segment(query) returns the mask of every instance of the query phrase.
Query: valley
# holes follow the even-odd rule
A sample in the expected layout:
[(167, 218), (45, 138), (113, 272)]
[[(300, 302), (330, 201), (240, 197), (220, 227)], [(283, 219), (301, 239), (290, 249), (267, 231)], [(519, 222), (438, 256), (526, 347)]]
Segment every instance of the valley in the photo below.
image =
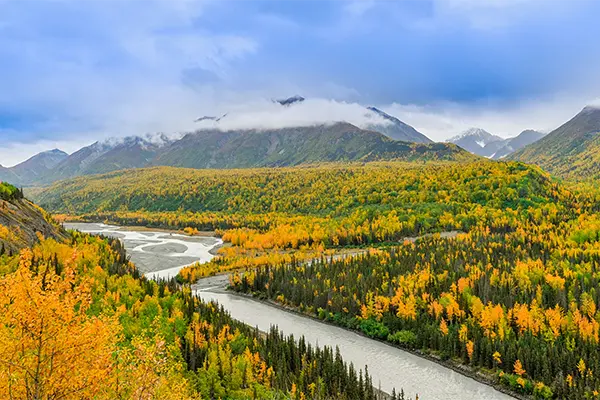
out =
[[(367, 365), (375, 386), (389, 393), (396, 387), (402, 387), (406, 394), (413, 397), (417, 394), (422, 398), (445, 398), (450, 400), (459, 399), (466, 395), (489, 399), (506, 399), (510, 397), (472, 379), (407, 352), (374, 341), (368, 338), (284, 310), (226, 291), (229, 279), (227, 275), (222, 274), (202, 279), (192, 286), (192, 290), (205, 302), (217, 302), (237, 320), (259, 329), (264, 332), (269, 332), (272, 326), (276, 326), (284, 335), (303, 336), (314, 346), (338, 347), (344, 359), (356, 365)], [(168, 279), (176, 273), (170, 265), (169, 258), (178, 257), (186, 253), (195, 253), (174, 262), (207, 262), (212, 257), (201, 250), (215, 246), (219, 243), (212, 238), (195, 239), (166, 231), (158, 232), (98, 224), (66, 223), (65, 228), (117, 238), (123, 241), (124, 247), (140, 272), (153, 279)], [(174, 247), (173, 244), (183, 242), (188, 246), (193, 243), (200, 251), (183, 251)], [(169, 242), (172, 247), (159, 250), (157, 246), (168, 246)], [(395, 365), (392, 371), (384, 365)], [(161, 241), (168, 243), (156, 244)]]
[[(72, 246), (85, 246), (96, 234), (116, 250), (118, 263), (107, 262), (107, 273), (138, 280), (160, 296), (183, 296), (184, 303), (193, 302), (185, 321), (188, 331), (197, 329), (193, 309), (212, 306), (216, 300), (229, 326), (246, 323), (261, 329), (252, 335), (301, 335), (299, 346), (328, 346), (338, 346), (341, 358), (353, 363), (346, 372), (348, 379), (363, 365), (370, 378), (356, 381), (365, 398), (377, 395), (379, 385), (391, 398), (463, 398), (467, 396), (489, 398), (585, 398), (597, 383), (593, 373), (600, 360), (591, 350), (600, 340), (596, 305), (599, 277), (594, 267), (597, 257), (596, 191), (560, 181), (538, 167), (519, 162), (496, 162), (478, 158), (432, 159), (425, 152), (420, 162), (400, 160), (312, 163), (289, 167), (215, 169), (164, 167), (137, 168), (69, 179), (24, 193), (53, 214), (44, 217), (58, 232), (52, 240), (37, 234), (19, 248), (42, 246), (31, 262), (55, 265), (57, 279), (68, 264), (67, 250), (56, 250), (56, 256), (45, 255), (70, 235)], [(216, 381), (201, 384), (211, 363), (203, 343), (213, 341), (209, 330), (192, 344), (187, 333), (170, 336), (185, 359), (178, 371), (190, 384), (187, 390), (217, 390)], [(260, 350), (267, 370), (274, 367), (267, 380), (263, 374), (256, 378), (266, 399), (299, 389), (281, 381), (269, 350)], [(319, 383), (326, 394), (314, 398), (356, 398), (332, 383)], [(8, 278), (25, 265), (13, 251), (3, 256)], [(7, 186), (4, 202), (13, 205), (25, 201), (21, 190)], [(224, 390), (250, 390), (252, 386), (220, 383)], [(125, 308), (135, 315), (138, 307), (128, 301)], [(302, 394), (313, 390), (301, 379)], [(81, 231), (62, 234), (60, 226)], [(3, 241), (14, 246), (14, 240), (8, 235)], [(203, 359), (204, 367), (198, 368), (197, 358)]]
[(268, 0), (24, 1), (0, 0), (0, 362), (0, 400), (600, 400), (600, 45), (600, 0), (478, 0)]
[[(517, 394), (552, 397), (554, 390), (568, 390), (561, 386), (551, 386), (537, 357), (550, 349), (537, 339), (536, 332), (554, 332), (550, 320), (532, 326), (516, 317), (517, 312), (543, 312), (563, 291), (548, 293), (546, 303), (536, 298), (517, 280), (504, 277), (513, 267), (508, 260), (518, 259), (525, 281), (544, 285), (564, 279), (548, 259), (544, 281), (534, 277), (533, 260), (548, 256), (534, 244), (529, 249), (520, 244), (528, 231), (532, 236), (554, 234), (568, 247), (558, 226), (572, 223), (591, 206), (539, 169), (522, 163), (473, 162), (431, 162), (424, 164), (393, 162), (228, 170), (200, 170), (169, 168), (142, 169), (73, 179), (34, 193), (36, 200), (63, 219), (104, 221), (118, 224), (192, 230), (213, 230), (230, 245), (219, 250), (217, 257), (185, 267), (178, 273), (179, 282), (194, 283), (211, 275), (232, 272), (231, 285), (235, 291), (256, 296), (372, 338), (382, 340), (442, 363)], [(209, 289), (199, 294), (227, 302), (231, 295)], [(528, 379), (513, 373), (516, 363), (529, 373)], [(507, 259), (500, 258), (499, 244), (506, 241)], [(536, 353), (519, 353), (524, 340)], [(564, 315), (569, 303), (562, 302), (558, 315)], [(519, 287), (522, 297), (506, 294)], [(403, 381), (413, 390), (423, 384)], [(492, 255), (481, 249), (498, 249)], [(350, 250), (348, 257), (335, 255)], [(527, 308), (516, 309), (515, 301)], [(547, 247), (550, 253), (561, 250)]]

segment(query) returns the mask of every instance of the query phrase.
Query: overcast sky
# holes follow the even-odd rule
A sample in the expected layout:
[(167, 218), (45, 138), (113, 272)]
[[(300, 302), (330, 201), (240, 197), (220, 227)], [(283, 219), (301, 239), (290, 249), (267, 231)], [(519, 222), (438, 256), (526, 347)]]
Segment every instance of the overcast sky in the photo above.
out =
[[(331, 1), (123, 0), (0, 0), (0, 165), (11, 166), (40, 151), (58, 147), (70, 153), (99, 139), (157, 132), (176, 133), (196, 128), (195, 117), (227, 113), (230, 126), (266, 127), (344, 119), (358, 124), (364, 116), (361, 106), (374, 105), (402, 119), (434, 140), (443, 140), (475, 125), (506, 138), (526, 129), (551, 130), (600, 97), (599, 1), (591, 0), (335, 0)], [(297, 94), (310, 99), (303, 106), (281, 109), (270, 100)]]

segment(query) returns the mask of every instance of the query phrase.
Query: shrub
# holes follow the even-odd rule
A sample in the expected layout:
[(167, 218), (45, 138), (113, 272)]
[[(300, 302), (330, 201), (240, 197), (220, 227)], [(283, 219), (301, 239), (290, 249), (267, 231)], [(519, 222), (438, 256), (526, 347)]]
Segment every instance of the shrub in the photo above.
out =
[(387, 340), (393, 343), (398, 344), (404, 347), (411, 348), (415, 348), (417, 341), (417, 337), (415, 333), (411, 331), (407, 330), (401, 330), (387, 336)]

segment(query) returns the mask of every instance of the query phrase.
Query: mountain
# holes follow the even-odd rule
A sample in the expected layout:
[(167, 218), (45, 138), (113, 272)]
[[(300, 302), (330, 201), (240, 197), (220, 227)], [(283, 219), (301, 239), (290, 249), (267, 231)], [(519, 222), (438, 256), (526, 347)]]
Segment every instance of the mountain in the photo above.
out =
[(304, 101), (305, 99), (304, 97), (297, 95), (291, 97), (283, 99), (277, 99), (273, 101), (281, 105), (285, 106), (289, 106), (296, 103), (300, 103)]
[[(434, 142), (411, 126), (375, 107), (371, 106), (365, 108), (370, 112), (365, 115), (368, 117), (374, 114), (376, 116), (383, 118), (387, 123), (369, 123), (360, 126), (361, 128), (381, 133), (394, 140), (411, 142), (416, 143), (432, 143)], [(304, 97), (296, 95), (297, 96), (275, 100), (273, 101), (287, 107), (305, 101)]]
[(33, 183), (49, 183), (54, 181), (81, 175), (97, 174), (121, 169), (136, 168), (148, 165), (156, 156), (160, 149), (172, 142), (164, 135), (143, 137), (134, 136), (121, 139), (98, 142), (77, 151), (62, 161), (50, 173)]
[(449, 139), (448, 142), (453, 143), (472, 153), (482, 156), (489, 157), (495, 149), (493, 145), (486, 150), (485, 147), (495, 142), (500, 142), (505, 140), (498, 136), (490, 134), (489, 132), (479, 128), (471, 128), (456, 136)]
[[(534, 130), (525, 130), (515, 137), (504, 140), (501, 142), (494, 142), (485, 147), (487, 153), (492, 153), (488, 157), (492, 159), (502, 159), (506, 157), (510, 154), (522, 148), (539, 140), (545, 136), (545, 134)], [(493, 146), (493, 153), (491, 147), (489, 150), (487, 146)]]
[(537, 164), (551, 173), (567, 178), (579, 178), (600, 175), (600, 108), (587, 106), (573, 118), (538, 141), (523, 148), (507, 157), (512, 160), (520, 160), (525, 162)]
[(361, 129), (348, 123), (341, 122), (314, 126), (261, 130), (247, 130), (231, 131), (205, 130), (191, 133), (164, 149), (150, 165), (156, 165), (195, 168), (239, 168), (269, 166), (290, 166), (305, 163), (343, 161), (352, 161), (364, 159), (423, 159), (450, 160), (468, 157), (466, 153), (456, 147), (445, 144), (417, 144), (392, 140), (380, 133)]
[(15, 166), (10, 168), (0, 167), (0, 180), (7, 181), (17, 185), (25, 185), (30, 182), (34, 182), (42, 178), (61, 162), (68, 157), (68, 154), (58, 149), (42, 152)]
[(19, 186), (20, 182), (17, 182), (18, 178), (16, 174), (12, 171), (12, 168), (7, 168), (0, 165), (0, 182), (13, 182)]
[(386, 113), (374, 107), (367, 107), (368, 110), (385, 119), (389, 123), (385, 124), (369, 124), (364, 127), (367, 129), (372, 130), (383, 134), (395, 140), (419, 143), (433, 143), (430, 139), (409, 125), (403, 122), (397, 118)]

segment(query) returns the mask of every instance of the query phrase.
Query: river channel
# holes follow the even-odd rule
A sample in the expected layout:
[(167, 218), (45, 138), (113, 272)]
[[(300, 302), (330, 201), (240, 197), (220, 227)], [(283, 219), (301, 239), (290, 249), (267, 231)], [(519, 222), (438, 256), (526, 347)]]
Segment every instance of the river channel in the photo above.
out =
[[(270, 305), (225, 291), (227, 277), (222, 275), (203, 279), (193, 288), (204, 301), (217, 301), (236, 319), (267, 332), (272, 325), (277, 325), (282, 332), (299, 337), (303, 335), (312, 344), (322, 346), (338, 346), (345, 361), (352, 362), (358, 369), (367, 365), (374, 384), (389, 393), (394, 388), (403, 388), (406, 394), (412, 398), (418, 393), (420, 400), (509, 400), (514, 398), (486, 385), (434, 362), (344, 329), (274, 307)], [(222, 243), (220, 239), (212, 237), (193, 237), (161, 231), (141, 230), (101, 224), (65, 224), (66, 228), (120, 238), (123, 242), (133, 261), (140, 270), (150, 277), (173, 277), (183, 266), (197, 262), (208, 262), (213, 256), (210, 251)]]

